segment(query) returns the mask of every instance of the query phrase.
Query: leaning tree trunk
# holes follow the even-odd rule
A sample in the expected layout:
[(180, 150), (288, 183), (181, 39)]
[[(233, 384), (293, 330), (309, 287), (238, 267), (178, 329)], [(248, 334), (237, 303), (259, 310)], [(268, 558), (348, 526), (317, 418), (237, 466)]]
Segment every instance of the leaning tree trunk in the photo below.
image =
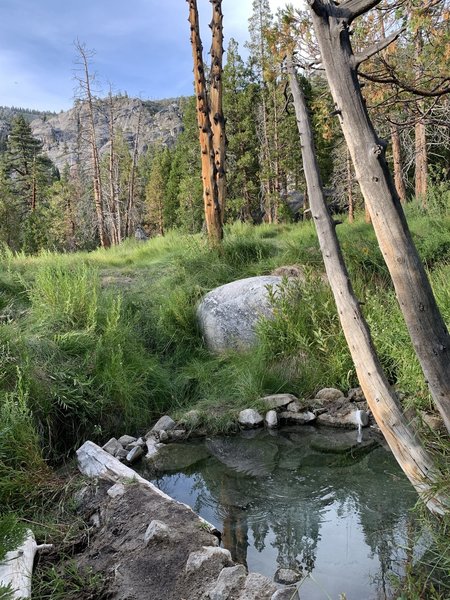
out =
[(197, 0), (187, 0), (189, 5), (189, 21), (191, 28), (191, 43), (193, 55), (194, 71), (194, 82), (197, 111), (197, 119), (199, 131), (199, 139), (201, 150), (201, 156), (203, 191), (205, 219), (209, 239), (212, 245), (219, 245), (223, 237), (222, 217), (219, 203), (212, 129), (211, 130), (210, 111), (202, 54), (202, 45), (200, 36)]
[(384, 436), (399, 464), (430, 510), (436, 513), (445, 513), (447, 501), (434, 495), (432, 488), (436, 474), (432, 459), (423, 447), (402, 412), (394, 391), (389, 384), (381, 366), (372, 342), (370, 332), (360, 309), (360, 305), (354, 294), (335, 231), (335, 225), (327, 209), (314, 146), (312, 129), (307, 111), (304, 95), (298, 83), (292, 60), (288, 58), (287, 65), (290, 84), (301, 142), (303, 164), (312, 215), (315, 225), (328, 279), (333, 293), (342, 327), (355, 367), (359, 381), (370, 408)]
[(357, 71), (359, 65), (398, 37), (398, 33), (357, 54), (353, 54), (350, 41), (349, 27), (354, 19), (378, 4), (382, 0), (346, 0), (337, 5), (331, 0), (308, 0), (323, 64), (344, 135), (355, 169), (356, 176), (369, 211), (377, 238), (392, 279), (400, 306), (432, 397), (450, 433), (450, 335), (440, 313), (424, 268), (413, 242), (385, 157), (386, 143), (378, 138), (368, 115), (358, 80)]
[(226, 173), (225, 169), (226, 153), (226, 145), (225, 122), (223, 111), (223, 84), (222, 80), (223, 64), (223, 28), (222, 24), (223, 18), (221, 6), (223, 0), (210, 0), (212, 4), (213, 12), (211, 24), (212, 34), (211, 57), (210, 92), (211, 124), (216, 172), (218, 201), (220, 208), (220, 215), (223, 223), (225, 212), (226, 190)]

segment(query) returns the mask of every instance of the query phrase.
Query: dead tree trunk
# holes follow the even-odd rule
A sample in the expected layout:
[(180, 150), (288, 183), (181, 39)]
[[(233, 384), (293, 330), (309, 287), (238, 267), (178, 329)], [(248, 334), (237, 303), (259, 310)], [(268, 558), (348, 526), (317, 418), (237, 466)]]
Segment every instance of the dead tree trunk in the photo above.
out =
[(301, 138), (302, 158), (312, 215), (316, 228), (327, 275), (335, 300), (342, 328), (348, 344), (359, 380), (370, 408), (394, 455), (411, 482), (431, 510), (436, 513), (443, 513), (446, 509), (446, 501), (434, 495), (432, 489), (435, 475), (433, 461), (420, 442), (402, 412), (395, 394), (388, 382), (374, 349), (368, 327), (361, 312), (359, 303), (354, 294), (335, 231), (335, 225), (328, 211), (325, 199), (313, 142), (313, 134), (303, 93), (298, 83), (292, 60), (288, 58), (287, 64), (290, 86), (292, 92), (299, 133)]
[(205, 219), (209, 240), (213, 246), (219, 245), (223, 237), (222, 216), (218, 196), (217, 178), (212, 130), (211, 126), (209, 98), (207, 93), (199, 25), (198, 10), (196, 0), (187, 0), (189, 5), (189, 21), (191, 28), (191, 40), (194, 68), (194, 82), (197, 110), (197, 119), (199, 131), (199, 139), (201, 151), (202, 176)]
[(89, 71), (88, 58), (88, 54), (84, 45), (77, 41), (75, 46), (80, 58), (83, 73), (83, 77), (77, 78), (84, 93), (88, 111), (89, 131), (90, 144), (91, 148), (94, 198), (100, 243), (102, 247), (109, 247), (109, 242), (105, 227), (104, 208), (102, 193), (100, 166), (99, 156), (96, 138), (93, 98), (91, 87), (91, 79)]
[(360, 64), (397, 38), (400, 32), (394, 34), (357, 54), (353, 53), (350, 41), (349, 27), (353, 20), (378, 4), (382, 0), (345, 0), (337, 5), (331, 0), (308, 0), (323, 64), (344, 135), (355, 169), (356, 177), (369, 210), (376, 235), (395, 288), (397, 297), (417, 356), (419, 360), (435, 404), (442, 416), (450, 433), (450, 335), (440, 313), (425, 271), (413, 242), (385, 157), (386, 143), (377, 136), (368, 115), (358, 80), (357, 71)]
[(392, 146), (393, 158), (394, 180), (396, 190), (400, 199), (401, 204), (406, 204), (406, 190), (403, 175), (401, 152), (400, 136), (399, 134), (398, 125), (392, 123), (390, 127)]
[(348, 219), (349, 223), (354, 223), (354, 208), (353, 185), (353, 178), (351, 160), (348, 150), (347, 153), (346, 163), (347, 171), (347, 185), (348, 207)]
[(110, 208), (111, 238), (112, 244), (116, 245), (120, 243), (120, 213), (117, 190), (116, 172), (117, 164), (117, 158), (115, 154), (115, 139), (114, 116), (114, 103), (112, 93), (110, 89), (108, 100), (109, 110), (109, 126), (110, 148), (108, 168), (109, 183), (110, 203), (109, 210)]
[(210, 88), (211, 126), (212, 130), (215, 162), (218, 200), (220, 208), (220, 214), (223, 223), (225, 213), (226, 189), (226, 173), (225, 169), (226, 151), (226, 144), (225, 121), (223, 110), (223, 85), (222, 81), (223, 63), (223, 28), (222, 24), (223, 18), (221, 6), (223, 0), (211, 0), (213, 11), (211, 25), (212, 33)]
[(138, 160), (138, 154), (143, 107), (141, 103), (138, 115), (138, 119), (135, 139), (134, 142), (133, 153), (130, 171), (127, 202), (125, 220), (125, 236), (129, 238), (132, 234), (132, 214), (134, 206), (136, 173)]

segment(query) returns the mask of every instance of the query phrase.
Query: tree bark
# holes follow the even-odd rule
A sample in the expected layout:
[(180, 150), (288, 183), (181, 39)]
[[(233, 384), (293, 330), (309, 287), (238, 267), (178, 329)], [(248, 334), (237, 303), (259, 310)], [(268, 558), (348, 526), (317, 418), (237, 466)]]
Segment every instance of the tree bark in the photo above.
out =
[(392, 146), (393, 158), (394, 180), (396, 190), (400, 199), (401, 204), (406, 204), (406, 190), (403, 175), (401, 152), (400, 136), (397, 124), (391, 124), (390, 127)]
[(347, 0), (341, 5), (336, 5), (330, 0), (308, 0), (323, 63), (330, 88), (339, 115), (339, 119), (354, 166), (357, 180), (370, 213), (375, 233), (393, 282), (398, 300), (416, 353), (435, 404), (441, 414), (447, 429), (450, 433), (450, 336), (445, 323), (440, 313), (425, 271), (413, 242), (385, 157), (385, 142), (378, 138), (368, 115), (357, 77), (357, 67), (359, 63), (352, 51), (350, 40), (349, 25), (355, 17), (365, 12), (363, 6), (372, 7), (379, 3), (372, 0)]
[(343, 331), (349, 347), (361, 387), (373, 414), (394, 455), (405, 473), (431, 511), (441, 514), (445, 512), (447, 501), (433, 494), (432, 488), (435, 476), (435, 469), (432, 459), (423, 447), (402, 412), (394, 391), (389, 384), (374, 349), (369, 329), (361, 312), (359, 303), (354, 294), (335, 231), (335, 226), (327, 208), (314, 146), (312, 129), (307, 111), (304, 95), (298, 83), (292, 61), (288, 56), (287, 67), (301, 142), (303, 164), (312, 214), (316, 229), (327, 275), (334, 297)]
[(354, 223), (354, 208), (353, 185), (353, 176), (352, 171), (351, 160), (348, 150), (347, 152), (347, 161), (346, 159), (347, 167), (347, 184), (348, 206), (348, 219), (349, 223)]
[(200, 36), (197, 0), (187, 0), (189, 5), (189, 21), (191, 28), (191, 40), (194, 68), (194, 81), (197, 109), (197, 117), (201, 155), (204, 208), (206, 225), (209, 239), (213, 246), (219, 245), (223, 237), (223, 232), (221, 210), (218, 198), (218, 192), (213, 137), (210, 118), (210, 108), (202, 55), (202, 45)]
[(223, 0), (210, 0), (212, 4), (213, 14), (211, 24), (212, 33), (210, 86), (211, 126), (212, 131), (215, 162), (218, 200), (220, 208), (220, 215), (223, 223), (225, 213), (226, 191), (226, 173), (225, 169), (226, 153), (226, 144), (225, 121), (223, 110), (223, 85), (222, 81), (223, 63), (223, 28), (222, 24), (223, 18), (221, 6)]
[(422, 118), (420, 118), (415, 124), (415, 193), (417, 200), (420, 200), (424, 209), (426, 206), (427, 186), (428, 164), (426, 132), (426, 127)]

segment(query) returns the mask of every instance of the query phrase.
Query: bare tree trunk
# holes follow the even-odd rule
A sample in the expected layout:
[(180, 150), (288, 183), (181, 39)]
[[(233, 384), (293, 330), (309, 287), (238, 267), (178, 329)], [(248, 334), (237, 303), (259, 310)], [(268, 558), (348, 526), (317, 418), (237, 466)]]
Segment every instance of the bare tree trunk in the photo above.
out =
[(78, 42), (74, 43), (80, 57), (84, 74), (84, 78), (78, 80), (84, 91), (86, 98), (88, 110), (90, 143), (92, 160), (94, 199), (97, 218), (97, 224), (101, 247), (109, 247), (109, 242), (105, 227), (104, 210), (99, 157), (96, 138), (93, 101), (93, 96), (91, 90), (91, 80), (89, 72), (88, 55), (85, 46)]
[(354, 223), (354, 208), (353, 185), (353, 180), (351, 160), (349, 152), (347, 151), (347, 184), (348, 206), (348, 219), (349, 223)]
[(109, 103), (109, 126), (110, 148), (108, 169), (109, 181), (110, 205), (111, 238), (112, 244), (116, 245), (120, 243), (120, 231), (117, 226), (118, 198), (116, 180), (116, 167), (115, 144), (114, 115), (114, 109), (112, 92), (110, 90), (108, 99)]
[(194, 81), (197, 109), (197, 119), (199, 131), (199, 139), (201, 151), (202, 176), (205, 219), (209, 239), (212, 245), (219, 245), (223, 237), (222, 217), (218, 198), (218, 194), (213, 137), (210, 118), (210, 108), (206, 85), (202, 52), (202, 45), (200, 36), (197, 0), (187, 0), (189, 5), (189, 21), (191, 28), (191, 43), (193, 55), (194, 71)]
[(421, 201), (424, 208), (426, 207), (427, 186), (428, 164), (426, 130), (425, 124), (422, 118), (420, 118), (415, 124), (415, 190), (416, 198)]
[(136, 174), (138, 158), (138, 152), (140, 136), (140, 131), (142, 119), (142, 114), (143, 108), (141, 103), (138, 116), (138, 120), (136, 134), (134, 144), (132, 161), (130, 169), (129, 185), (128, 190), (128, 196), (125, 219), (125, 236), (129, 238), (132, 234), (132, 213), (134, 205), (135, 187)]
[(447, 499), (437, 498), (432, 489), (436, 474), (432, 459), (423, 447), (401, 410), (394, 391), (389, 384), (376, 354), (367, 324), (361, 312), (359, 303), (354, 294), (335, 231), (335, 225), (327, 209), (314, 146), (312, 130), (303, 93), (298, 83), (292, 61), (289, 57), (287, 67), (301, 141), (303, 166), (307, 184), (311, 209), (328, 278), (334, 297), (343, 331), (355, 366), (359, 381), (370, 408), (383, 434), (399, 464), (430, 510), (440, 514), (445, 512)]
[(323, 63), (332, 95), (339, 115), (340, 122), (353, 162), (357, 179), (369, 210), (376, 235), (395, 288), (397, 297), (413, 344), (435, 404), (443, 418), (447, 429), (450, 433), (450, 335), (440, 313), (424, 268), (413, 242), (385, 157), (385, 144), (376, 134), (367, 112), (358, 81), (357, 72), (359, 64), (387, 45), (397, 37), (394, 35), (357, 54), (353, 54), (350, 41), (349, 26), (354, 19), (379, 3), (381, 0), (348, 0), (336, 6), (331, 0), (308, 0)]
[(223, 29), (222, 22), (223, 18), (221, 6), (223, 0), (210, 0), (212, 4), (213, 14), (211, 24), (212, 34), (210, 86), (211, 124), (213, 139), (216, 173), (218, 199), (222, 224), (225, 216), (226, 188), (226, 173), (225, 169), (226, 151), (225, 119), (223, 113), (223, 85), (222, 81), (223, 63)]
[(393, 159), (394, 177), (395, 187), (399, 196), (401, 204), (406, 204), (406, 190), (403, 175), (401, 151), (400, 137), (397, 124), (391, 124), (390, 128), (392, 145)]

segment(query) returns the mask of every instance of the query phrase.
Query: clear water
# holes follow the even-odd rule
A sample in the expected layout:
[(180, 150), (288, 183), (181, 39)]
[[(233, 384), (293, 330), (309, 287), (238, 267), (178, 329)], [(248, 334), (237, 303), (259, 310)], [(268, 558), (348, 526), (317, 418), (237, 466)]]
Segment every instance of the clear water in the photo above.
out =
[(277, 432), (258, 431), (231, 437), (214, 438), (167, 446), (156, 473), (147, 475), (158, 487), (174, 498), (187, 504), (221, 531), (223, 546), (229, 549), (235, 561), (245, 564), (249, 569), (273, 577), (279, 567), (301, 569), (303, 576), (299, 594), (306, 600), (338, 599), (345, 592), (347, 600), (376, 600), (386, 598), (392, 574), (401, 574), (405, 560), (411, 559), (406, 550), (406, 539), (413, 522), (409, 512), (417, 500), (417, 496), (390, 453), (379, 446), (359, 453), (358, 448), (343, 454), (330, 453), (330, 445), (341, 451), (356, 441), (356, 432), (342, 432), (334, 430), (318, 430), (312, 427), (285, 428)]

